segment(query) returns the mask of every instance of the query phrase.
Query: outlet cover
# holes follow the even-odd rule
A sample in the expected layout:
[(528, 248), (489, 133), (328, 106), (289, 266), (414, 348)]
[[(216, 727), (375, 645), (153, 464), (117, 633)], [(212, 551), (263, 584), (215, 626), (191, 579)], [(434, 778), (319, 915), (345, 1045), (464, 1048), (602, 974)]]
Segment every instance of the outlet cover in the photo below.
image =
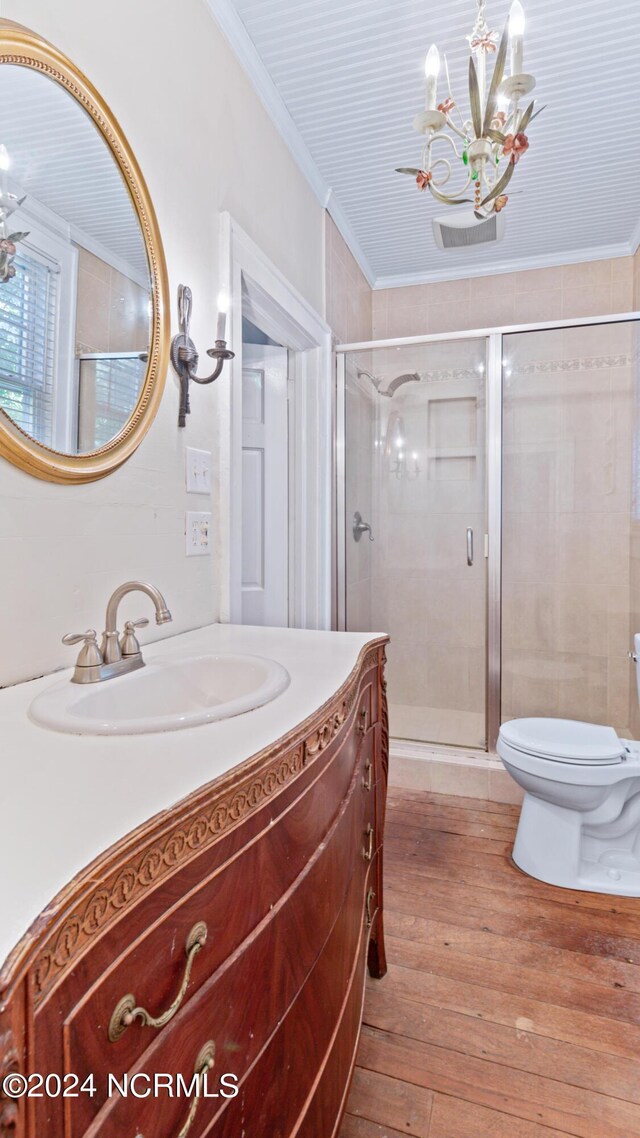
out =
[(191, 493), (211, 493), (211, 473), (212, 455), (210, 451), (202, 450), (191, 447), (187, 447), (185, 451), (185, 470), (186, 492)]
[(211, 531), (212, 521), (212, 513), (204, 511), (188, 511), (185, 516), (186, 556), (198, 556), (210, 554)]

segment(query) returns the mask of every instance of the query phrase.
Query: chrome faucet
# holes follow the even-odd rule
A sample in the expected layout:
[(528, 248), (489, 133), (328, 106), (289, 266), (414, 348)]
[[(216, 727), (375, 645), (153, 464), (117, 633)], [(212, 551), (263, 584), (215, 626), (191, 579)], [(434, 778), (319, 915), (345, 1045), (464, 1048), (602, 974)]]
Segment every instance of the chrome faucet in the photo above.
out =
[(77, 659), (72, 682), (77, 683), (95, 683), (144, 667), (140, 646), (135, 633), (135, 629), (147, 626), (149, 622), (147, 618), (125, 622), (123, 634), (119, 634), (116, 624), (118, 607), (124, 596), (131, 592), (143, 592), (154, 602), (156, 623), (160, 625), (171, 621), (172, 617), (164, 598), (157, 588), (147, 583), (134, 581), (124, 583), (115, 590), (108, 602), (104, 630), (100, 647), (98, 647), (95, 629), (89, 629), (83, 634), (66, 634), (61, 641), (67, 645), (83, 643)]

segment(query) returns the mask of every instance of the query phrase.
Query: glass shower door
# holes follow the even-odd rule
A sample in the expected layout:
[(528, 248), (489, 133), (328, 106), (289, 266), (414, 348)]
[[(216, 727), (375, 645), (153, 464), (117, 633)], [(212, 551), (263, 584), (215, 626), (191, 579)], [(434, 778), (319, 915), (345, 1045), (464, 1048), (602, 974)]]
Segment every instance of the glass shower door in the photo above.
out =
[(476, 748), (486, 747), (486, 682), (487, 590), (485, 548), (486, 520), (486, 396), (487, 340), (477, 339), (369, 349), (344, 355), (344, 579), (342, 583), (342, 624), (347, 630), (388, 632), (391, 638), (387, 670), (391, 733), (395, 738)]

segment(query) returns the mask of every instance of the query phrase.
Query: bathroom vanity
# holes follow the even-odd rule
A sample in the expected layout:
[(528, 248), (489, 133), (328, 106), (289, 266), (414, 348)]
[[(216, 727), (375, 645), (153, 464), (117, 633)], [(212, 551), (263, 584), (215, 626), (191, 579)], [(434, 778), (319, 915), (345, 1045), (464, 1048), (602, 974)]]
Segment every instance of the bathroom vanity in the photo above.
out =
[(289, 688), (264, 707), (224, 721), (162, 733), (109, 737), (48, 731), (27, 718), (31, 700), (60, 678), (52, 676), (0, 692), (5, 758), (2, 793), (0, 975), (0, 1080), (13, 1073), (29, 1078), (29, 1095), (21, 1095), (20, 1081), (5, 1083), (0, 1102), (1, 1138), (241, 1138), (332, 1137), (339, 1128), (358, 1042), (366, 969), (379, 978), (385, 970), (382, 918), (382, 848), (388, 744), (384, 675), (384, 636), (248, 628), (216, 625), (147, 646), (148, 662), (208, 651), (253, 654), (280, 661), (291, 677)]

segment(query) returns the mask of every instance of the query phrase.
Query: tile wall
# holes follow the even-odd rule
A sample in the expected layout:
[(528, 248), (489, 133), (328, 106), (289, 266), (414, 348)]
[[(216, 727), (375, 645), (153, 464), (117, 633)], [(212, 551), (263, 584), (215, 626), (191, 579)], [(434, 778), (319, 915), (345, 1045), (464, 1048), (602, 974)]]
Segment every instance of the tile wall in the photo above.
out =
[(76, 354), (96, 352), (127, 351), (146, 351), (148, 347), (148, 321), (149, 293), (139, 285), (84, 248), (78, 246), (78, 274), (76, 340)]
[(329, 214), (325, 212), (325, 263), (326, 285), (326, 318), (337, 342), (346, 343), (372, 340), (372, 290)]
[(631, 548), (635, 511), (633, 487), (634, 413), (633, 325), (619, 324), (514, 334), (505, 338), (503, 573), (503, 717), (548, 715), (609, 724), (627, 738), (636, 701), (631, 699), (630, 634)]
[(377, 339), (570, 318), (594, 316), (631, 310), (634, 278), (640, 283), (640, 263), (637, 253), (635, 258), (628, 257), (483, 277), (374, 291), (372, 301), (373, 338)]

